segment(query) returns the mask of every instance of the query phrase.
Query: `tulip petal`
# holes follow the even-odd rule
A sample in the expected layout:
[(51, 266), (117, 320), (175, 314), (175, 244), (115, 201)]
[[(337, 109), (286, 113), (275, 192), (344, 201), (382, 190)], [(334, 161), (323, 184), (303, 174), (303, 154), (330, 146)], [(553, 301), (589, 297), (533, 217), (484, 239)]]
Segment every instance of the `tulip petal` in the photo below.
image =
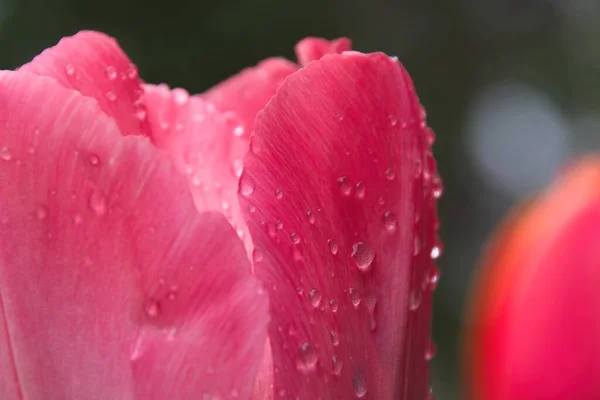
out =
[(295, 47), (296, 56), (300, 65), (304, 66), (310, 62), (316, 60), (318, 60), (327, 54), (333, 54), (351, 50), (351, 41), (346, 38), (340, 38), (330, 41), (321, 38), (309, 37), (300, 41)]
[(37, 75), (50, 77), (54, 79), (66, 88), (77, 90), (85, 96), (95, 98), (104, 112), (116, 120), (121, 132), (125, 134), (136, 134), (149, 135), (149, 127), (145, 116), (146, 112), (141, 100), (143, 91), (136, 67), (129, 59), (119, 46), (116, 40), (102, 33), (91, 31), (82, 31), (71, 37), (64, 38), (55, 46), (45, 50), (32, 61), (22, 66), (19, 70)]
[[(0, 334), (0, 399), (197, 399), (209, 394), (249, 398), (266, 339), (267, 299), (250, 273), (243, 245), (223, 216), (215, 213), (197, 214), (185, 181), (175, 170), (166, 155), (160, 154), (145, 137), (122, 137), (115, 122), (101, 111), (97, 102), (58, 84), (55, 80), (22, 72), (0, 72)], [(215, 372), (208, 377), (208, 366)]]
[(263, 62), (256, 67), (245, 70), (236, 76), (200, 96), (190, 96), (182, 89), (170, 89), (164, 85), (145, 85), (144, 102), (148, 109), (148, 117), (151, 124), (153, 141), (157, 147), (166, 151), (173, 159), (179, 171), (187, 176), (198, 210), (213, 210), (223, 212), (246, 242), (249, 250), (251, 246), (245, 225), (241, 217), (237, 197), (238, 180), (242, 170), (242, 160), (248, 149), (249, 133), (253, 128), (256, 115), (272, 97), (283, 80), (297, 69), (293, 64), (281, 59), (271, 59)]
[(575, 166), (544, 195), (513, 216), (494, 241), (486, 257), (486, 267), (476, 288), (469, 330), (469, 386), (472, 399), (499, 400), (526, 400), (595, 399), (600, 397), (600, 359), (597, 351), (600, 347), (600, 303), (598, 293), (600, 278), (598, 263), (600, 259), (600, 160), (588, 159)]
[(429, 392), (427, 347), (429, 343), (432, 288), (429, 281), (438, 274), (430, 255), (436, 236), (435, 198), (440, 189), (434, 161), (429, 149), (433, 136), (423, 120), (424, 115), (407, 73), (395, 61), (380, 53), (367, 55), (354, 52), (326, 56), (288, 77), (258, 117), (240, 183), (240, 202), (255, 246), (254, 271), (270, 292), (272, 321), (269, 330), (273, 357), (275, 393), (282, 398), (323, 399), (346, 399), (365, 397), (375, 399), (425, 399)]

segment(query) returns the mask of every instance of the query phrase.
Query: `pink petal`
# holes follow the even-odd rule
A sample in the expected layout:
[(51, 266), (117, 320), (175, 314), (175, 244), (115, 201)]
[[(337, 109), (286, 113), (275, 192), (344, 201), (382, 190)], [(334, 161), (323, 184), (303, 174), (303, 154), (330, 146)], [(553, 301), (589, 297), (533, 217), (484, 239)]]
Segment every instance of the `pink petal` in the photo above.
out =
[[(430, 146), (434, 135), (425, 125), (423, 113), (408, 75), (401, 66), (383, 54), (346, 53), (326, 56), (287, 78), (264, 111), (259, 114), (240, 184), (240, 202), (256, 247), (254, 257), (256, 274), (269, 290), (271, 301), (270, 339), (273, 353), (275, 393), (285, 398), (320, 399), (348, 399), (367, 396), (372, 399), (426, 399), (429, 393), (428, 360), (431, 356), (430, 327), (432, 290), (438, 274), (431, 255), (437, 253), (435, 198), (441, 194), (441, 188)], [(241, 190), (246, 184), (255, 188), (251, 193)]]
[[(122, 137), (114, 121), (103, 114), (95, 101), (59, 85), (56, 81), (22, 72), (1, 72), (0, 77), (0, 264), (0, 392), (1, 399), (198, 399), (207, 394), (250, 396), (266, 337), (267, 301), (249, 272), (243, 245), (224, 218), (217, 214), (197, 214), (185, 182), (173, 168), (167, 157), (158, 153), (146, 138)], [(215, 374), (207, 376), (209, 366)]]
[(597, 354), (600, 347), (600, 297), (598, 293), (600, 281), (600, 185), (600, 158), (590, 157), (577, 162), (544, 193), (513, 212), (493, 240), (484, 259), (485, 263), (472, 300), (467, 335), (468, 381), (466, 387), (470, 398), (476, 400), (551, 400), (574, 399), (590, 400), (600, 398), (600, 359)]
[(324, 39), (312, 37), (308, 37), (298, 43), (295, 48), (296, 55), (301, 66), (304, 66), (314, 60), (318, 60), (327, 54), (333, 54), (351, 50), (351, 41), (346, 38), (341, 38), (330, 41)]
[(282, 81), (297, 68), (290, 63), (280, 59), (272, 59), (244, 71), (201, 96), (190, 96), (182, 89), (169, 90), (166, 86), (145, 85), (144, 102), (148, 109), (148, 118), (152, 126), (152, 138), (157, 147), (166, 151), (173, 159), (179, 171), (187, 176), (198, 210), (216, 210), (224, 213), (246, 242), (249, 249), (251, 248), (245, 225), (241, 217), (237, 197), (238, 179), (242, 170), (242, 160), (248, 149), (248, 141), (249, 133), (253, 128), (256, 115), (275, 93)]
[(133, 65), (116, 41), (102, 33), (90, 31), (82, 31), (71, 37), (64, 38), (55, 46), (46, 50), (29, 63), (21, 67), (20, 71), (53, 78), (63, 86), (81, 92), (84, 96), (91, 97), (97, 100), (102, 110), (108, 115), (114, 118), (123, 134), (149, 134), (149, 127), (145, 117), (146, 112), (141, 100), (142, 93), (141, 82), (138, 76), (137, 67)]

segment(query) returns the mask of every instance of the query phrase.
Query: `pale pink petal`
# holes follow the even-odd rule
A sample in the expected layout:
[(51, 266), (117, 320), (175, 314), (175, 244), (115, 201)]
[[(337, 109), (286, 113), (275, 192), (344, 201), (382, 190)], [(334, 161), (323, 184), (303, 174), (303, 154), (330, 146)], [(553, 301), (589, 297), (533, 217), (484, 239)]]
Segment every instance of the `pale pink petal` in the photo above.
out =
[[(167, 157), (158, 153), (147, 138), (122, 137), (116, 124), (100, 110), (96, 101), (59, 85), (55, 80), (22, 72), (1, 72), (0, 81), (0, 287), (0, 399), (198, 399), (208, 392), (225, 396), (235, 390), (241, 398), (249, 398), (266, 339), (267, 302), (256, 281), (248, 274), (248, 264), (242, 244), (222, 215), (197, 213), (184, 179), (175, 171)], [(216, 372), (210, 376), (205, 376), (207, 364)]]
[(19, 70), (25, 72), (51, 77), (65, 87), (79, 91), (85, 96), (95, 98), (104, 112), (115, 119), (122, 133), (126, 135), (133, 134), (149, 135), (149, 127), (145, 117), (146, 111), (141, 101), (142, 91), (141, 82), (138, 76), (137, 68), (119, 46), (116, 40), (102, 33), (91, 31), (82, 31), (71, 37), (63, 38), (57, 45), (46, 50), (29, 63), (22, 66)]
[(285, 77), (296, 70), (292, 63), (279, 59), (271, 59), (260, 64), (256, 67), (246, 70), (203, 95), (190, 97), (184, 89), (170, 89), (163, 85), (146, 85), (144, 99), (148, 112), (148, 119), (152, 126), (152, 138), (157, 147), (166, 151), (172, 158), (178, 170), (187, 177), (198, 210), (214, 210), (223, 212), (247, 244), (247, 248), (251, 249), (249, 237), (241, 217), (237, 197), (238, 179), (242, 170), (242, 160), (248, 149), (249, 133), (253, 128), (256, 115), (274, 94)]
[(300, 41), (295, 47), (296, 56), (297, 56), (299, 64), (303, 66), (314, 60), (318, 60), (327, 54), (333, 54), (351, 50), (351, 41), (346, 38), (340, 38), (330, 41), (321, 38), (309, 37)]
[[(283, 398), (322, 399), (426, 399), (429, 393), (430, 326), (433, 283), (437, 280), (437, 270), (430, 254), (436, 243), (435, 199), (440, 193), (439, 178), (430, 149), (434, 134), (425, 126), (423, 113), (408, 74), (393, 60), (382, 54), (346, 53), (326, 56), (287, 78), (265, 110), (259, 114), (240, 184), (240, 200), (254, 243), (255, 272), (270, 292), (271, 310), (270, 338), (273, 356), (275, 393)], [(243, 187), (254, 187), (254, 191), (244, 191)]]

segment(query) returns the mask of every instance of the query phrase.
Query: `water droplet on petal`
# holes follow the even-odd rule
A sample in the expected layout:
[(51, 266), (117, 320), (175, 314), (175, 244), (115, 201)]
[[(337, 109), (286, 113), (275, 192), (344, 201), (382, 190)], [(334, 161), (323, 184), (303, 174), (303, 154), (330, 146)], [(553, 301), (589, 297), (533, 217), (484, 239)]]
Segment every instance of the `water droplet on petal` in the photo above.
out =
[(318, 290), (313, 288), (309, 292), (309, 296), (311, 304), (314, 308), (320, 307), (319, 306), (321, 302), (322, 296)]
[(146, 314), (151, 318), (154, 318), (158, 316), (159, 311), (159, 307), (157, 302), (153, 300), (148, 300), (145, 306), (145, 310)]
[(437, 246), (433, 246), (430, 254), (431, 258), (435, 260), (435, 259), (439, 258), (441, 252), (439, 247)]
[(372, 264), (375, 257), (375, 252), (371, 246), (364, 242), (360, 241), (353, 245), (351, 255), (358, 269), (362, 272), (366, 272), (370, 270)]
[(339, 335), (335, 330), (330, 330), (331, 341), (333, 346), (338, 346), (340, 342)]
[(261, 250), (255, 248), (253, 251), (253, 258), (254, 262), (261, 262), (264, 258), (263, 254)]
[(385, 175), (388, 180), (394, 180), (396, 175), (396, 173), (394, 169), (393, 168), (389, 168), (385, 171)]
[(73, 76), (75, 73), (75, 67), (71, 64), (66, 64), (65, 67), (65, 73), (69, 76)]
[(352, 188), (349, 178), (347, 176), (343, 176), (337, 179), (341, 193), (345, 196), (347, 196), (351, 194)]
[(353, 387), (357, 398), (361, 398), (365, 396), (367, 392), (366, 382), (365, 377), (363, 373), (359, 371), (355, 371), (353, 378)]
[(180, 88), (176, 88), (172, 90), (172, 92), (173, 98), (176, 104), (180, 105), (180, 106), (184, 105), (188, 102), (189, 98), (189, 93), (184, 89)]
[(409, 307), (411, 311), (416, 311), (419, 307), (421, 303), (422, 297), (421, 293), (419, 290), (415, 290), (411, 293), (409, 301)]
[(437, 348), (434, 341), (431, 338), (426, 349), (425, 355), (425, 359), (428, 361), (432, 360), (435, 356), (437, 351)]
[(240, 178), (239, 189), (241, 194), (246, 197), (251, 196), (255, 189), (255, 184), (253, 179), (249, 176), (245, 174)]
[(332, 372), (333, 374), (338, 376), (341, 375), (342, 367), (343, 367), (343, 363), (341, 359), (337, 356), (335, 354), (332, 358)]
[(117, 97), (116, 93), (112, 91), (110, 91), (106, 93), (106, 97), (109, 101), (113, 102), (116, 101)]
[(89, 203), (90, 207), (96, 214), (100, 216), (105, 214), (106, 212), (106, 201), (103, 194), (99, 191), (95, 190), (90, 197)]
[(358, 181), (355, 186), (355, 196), (359, 199), (364, 199), (365, 195), (365, 191), (366, 191), (364, 182), (362, 181)]
[(360, 305), (361, 301), (360, 295), (356, 289), (352, 288), (349, 289), (349, 294), (351, 301), (352, 305), (356, 308)]
[(392, 211), (388, 210), (382, 214), (382, 221), (384, 225), (385, 230), (389, 233), (393, 233), (397, 231), (398, 222), (396, 216)]
[(5, 161), (10, 161), (12, 158), (12, 154), (10, 150), (6, 147), (1, 147), (0, 150), (0, 159), (4, 160)]
[(318, 360), (318, 356), (313, 346), (309, 342), (304, 342), (299, 349), (299, 356), (297, 364), (297, 369), (306, 372), (314, 370), (315, 367)]
[(290, 238), (293, 244), (299, 244), (301, 240), (299, 235), (295, 232), (291, 232), (293, 233), (290, 233)]
[(283, 196), (283, 190), (279, 188), (277, 190), (276, 188), (275, 195), (277, 199), (281, 199)]
[(336, 300), (330, 300), (329, 304), (330, 306), (331, 311), (335, 313), (338, 311), (339, 306)]
[(100, 161), (100, 159), (98, 155), (94, 154), (90, 154), (88, 157), (89, 162), (90, 164), (95, 166), (99, 165)]
[(429, 287), (432, 292), (436, 288), (440, 278), (440, 271), (437, 267), (433, 267), (430, 273), (429, 278)]
[(314, 224), (316, 219), (311, 210), (308, 210), (307, 213), (308, 222), (311, 224)]
[(328, 241), (327, 242), (330, 250), (333, 255), (337, 254), (339, 248), (336, 242), (332, 239), (328, 239)]
[(108, 66), (105, 71), (107, 76), (110, 81), (115, 80), (117, 77), (117, 71), (115, 67), (113, 66)]

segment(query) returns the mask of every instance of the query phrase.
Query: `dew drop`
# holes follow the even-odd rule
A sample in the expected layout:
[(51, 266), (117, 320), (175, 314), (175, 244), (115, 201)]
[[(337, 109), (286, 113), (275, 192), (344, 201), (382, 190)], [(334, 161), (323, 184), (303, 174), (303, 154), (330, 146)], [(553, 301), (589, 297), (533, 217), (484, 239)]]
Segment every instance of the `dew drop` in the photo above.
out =
[(388, 180), (394, 180), (396, 176), (396, 173), (394, 169), (393, 168), (389, 168), (385, 170), (385, 175)]
[(440, 247), (436, 246), (433, 246), (431, 250), (431, 251), (430, 255), (433, 260), (438, 259), (441, 253)]
[(332, 358), (332, 372), (333, 374), (338, 376), (341, 375), (342, 367), (343, 367), (343, 363), (339, 357), (335, 355)]
[(414, 289), (410, 296), (409, 303), (409, 307), (411, 311), (416, 311), (419, 307), (421, 303), (422, 297), (420, 290)]
[(105, 71), (107, 78), (112, 81), (113, 79), (114, 81), (117, 77), (117, 71), (115, 67), (113, 66), (108, 66)]
[(147, 112), (145, 108), (141, 106), (135, 110), (135, 115), (138, 120), (141, 121), (145, 120), (147, 116)]
[(46, 218), (48, 211), (46, 207), (44, 206), (39, 206), (36, 210), (36, 215), (39, 220), (42, 220)]
[(235, 159), (232, 164), (233, 171), (236, 178), (240, 178), (242, 174), (243, 170), (243, 161), (240, 159)]
[(392, 233), (396, 232), (398, 224), (397, 218), (395, 214), (390, 210), (386, 210), (382, 215), (382, 221), (385, 229), (388, 233)]
[(365, 377), (363, 373), (359, 371), (355, 371), (354, 373), (353, 380), (353, 387), (357, 398), (361, 398), (365, 396), (367, 392)]
[(365, 272), (369, 271), (372, 265), (375, 255), (373, 248), (365, 242), (359, 241), (353, 245), (351, 256), (360, 272)]
[(339, 248), (336, 242), (332, 239), (328, 239), (328, 241), (327, 242), (330, 250), (333, 255), (337, 254)]
[(65, 73), (69, 76), (73, 76), (75, 73), (75, 67), (71, 64), (66, 64), (65, 67)]
[(98, 155), (94, 154), (91, 154), (88, 156), (88, 160), (90, 164), (95, 166), (99, 165), (100, 161), (100, 159)]
[(311, 210), (308, 210), (307, 213), (308, 222), (311, 224), (314, 224), (316, 219)]
[(318, 356), (313, 346), (309, 342), (304, 342), (299, 349), (299, 356), (297, 364), (297, 368), (302, 371), (308, 372), (314, 370), (315, 367), (318, 360)]
[(300, 240), (300, 236), (295, 232), (291, 232), (293, 233), (290, 233), (290, 238), (293, 244), (299, 244), (301, 239)]
[(432, 339), (430, 339), (427, 346), (425, 354), (425, 360), (429, 361), (433, 359), (435, 356), (437, 351), (437, 347), (435, 343)]
[(436, 288), (440, 278), (440, 271), (437, 267), (433, 267), (430, 273), (429, 278), (429, 287), (432, 292)]
[(12, 154), (10, 150), (6, 147), (1, 147), (0, 150), (0, 159), (4, 160), (5, 161), (10, 161), (12, 158)]
[(251, 177), (246, 174), (245, 174), (240, 178), (239, 189), (241, 194), (245, 197), (251, 196), (255, 189), (255, 185), (254, 181)]
[(159, 312), (159, 307), (157, 302), (153, 300), (148, 300), (146, 303), (145, 307), (145, 311), (148, 316), (148, 317), (153, 318), (157, 317)]
[(313, 288), (309, 292), (309, 296), (311, 304), (314, 308), (318, 308), (321, 303), (322, 297), (322, 296), (318, 290)]
[(298, 287), (297, 286), (296, 291), (299, 296), (302, 296), (304, 292), (304, 289), (302, 287)]
[(394, 127), (395, 126), (399, 123), (398, 122), (397, 118), (393, 115), (389, 115), (388, 118), (390, 122), (390, 125)]
[(336, 300), (330, 300), (329, 304), (330, 306), (331, 311), (335, 313), (338, 311), (339, 306)]
[(176, 104), (180, 105), (181, 106), (185, 105), (188, 101), (189, 100), (189, 96), (188, 92), (184, 89), (180, 88), (174, 88), (172, 92), (173, 98)]
[(351, 185), (350, 180), (347, 176), (343, 176), (337, 179), (341, 193), (345, 196), (349, 196), (352, 190), (352, 186)]
[(417, 256), (420, 253), (421, 249), (421, 241), (419, 237), (417, 236), (414, 237), (413, 248), (413, 256)]
[(365, 192), (366, 190), (365, 185), (363, 181), (358, 181), (355, 186), (355, 196), (359, 199), (364, 199), (365, 197)]
[(331, 340), (333, 346), (338, 346), (340, 342), (339, 334), (334, 330), (330, 330), (330, 334)]
[(112, 91), (110, 91), (106, 93), (106, 97), (109, 101), (113, 102), (116, 101), (117, 97), (116, 93)]
[(283, 196), (283, 190), (279, 188), (277, 190), (276, 188), (275, 195), (277, 199), (281, 199)]
[(264, 257), (262, 251), (258, 249), (255, 248), (253, 251), (253, 261), (258, 263), (259, 262), (263, 261)]
[(106, 201), (103, 195), (100, 191), (96, 190), (95, 190), (90, 197), (89, 201), (89, 205), (92, 210), (98, 215), (100, 216), (105, 214), (106, 212)]
[(276, 222), (276, 226), (277, 230), (282, 230), (284, 226), (283, 222), (281, 220), (277, 220)]
[(360, 305), (361, 301), (360, 295), (356, 289), (352, 288), (349, 289), (349, 294), (352, 305), (356, 308)]
[(233, 132), (234, 136), (239, 137), (243, 136), (243, 135), (245, 131), (243, 126), (241, 125), (237, 125), (233, 130)]

